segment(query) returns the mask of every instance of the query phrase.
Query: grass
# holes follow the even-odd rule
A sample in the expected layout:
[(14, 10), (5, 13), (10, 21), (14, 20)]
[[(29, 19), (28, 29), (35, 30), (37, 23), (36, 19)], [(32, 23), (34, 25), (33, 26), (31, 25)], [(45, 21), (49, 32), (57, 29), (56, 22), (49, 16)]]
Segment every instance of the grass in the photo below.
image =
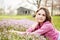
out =
[[(20, 15), (16, 16), (18, 15), (14, 16), (2, 15), (1, 17), (0, 15), (0, 20), (5, 19), (23, 19), (28, 18), (26, 19), (34, 20), (34, 18), (30, 15)], [(55, 26), (59, 31), (60, 29), (60, 16), (53, 16), (52, 19), (53, 17), (53, 22)]]
[(55, 26), (59, 31), (60, 29), (60, 16), (53, 16), (53, 22)]
[[(0, 40), (32, 40), (33, 37), (32, 36), (29, 36), (28, 37), (24, 35), (24, 36), (22, 37), (22, 35), (19, 36), (19, 35), (16, 34), (16, 33), (9, 33), (9, 32), (5, 32), (5, 30), (4, 30), (5, 28), (4, 29), (0, 28), (1, 30), (0, 31), (1, 31), (0, 33)], [(17, 19), (18, 20), (27, 18), (26, 19), (34, 20), (34, 18), (31, 15), (21, 15), (19, 16), (19, 15), (18, 16), (17, 15), (15, 16), (2, 15), (2, 16), (0, 16), (0, 20), (2, 20), (2, 19)], [(60, 16), (54, 16), (52, 17), (54, 25), (55, 25), (56, 29), (60, 30)], [(17, 27), (16, 30), (17, 30)], [(9, 28), (9, 27), (8, 27)], [(22, 28), (21, 28), (22, 29)], [(1, 30), (2, 30), (2, 31)], [(7, 30), (8, 31), (8, 30)], [(9, 36), (8, 36), (9, 35)], [(40, 37), (39, 38), (40, 38)]]
[(28, 18), (29, 19), (33, 19), (31, 15), (18, 15), (14, 16), (2, 15), (1, 17), (0, 15), (0, 20), (5, 19), (23, 19)]

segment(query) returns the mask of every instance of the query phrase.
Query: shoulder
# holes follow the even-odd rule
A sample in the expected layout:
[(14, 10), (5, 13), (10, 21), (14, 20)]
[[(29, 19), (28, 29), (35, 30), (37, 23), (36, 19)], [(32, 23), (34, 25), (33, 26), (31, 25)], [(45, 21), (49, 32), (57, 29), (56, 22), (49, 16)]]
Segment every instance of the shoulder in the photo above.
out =
[(43, 26), (49, 27), (53, 27), (53, 24), (51, 22), (47, 21), (45, 22), (44, 22)]
[(45, 25), (52, 25), (52, 23), (48, 21), (44, 22)]

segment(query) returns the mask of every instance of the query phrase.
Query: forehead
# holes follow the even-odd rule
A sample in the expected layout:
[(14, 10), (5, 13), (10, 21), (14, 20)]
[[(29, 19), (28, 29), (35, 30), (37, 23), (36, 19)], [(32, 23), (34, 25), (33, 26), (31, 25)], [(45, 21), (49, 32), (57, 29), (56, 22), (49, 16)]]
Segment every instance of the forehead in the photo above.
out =
[(42, 9), (40, 10), (36, 13), (40, 13), (45, 14), (45, 11)]

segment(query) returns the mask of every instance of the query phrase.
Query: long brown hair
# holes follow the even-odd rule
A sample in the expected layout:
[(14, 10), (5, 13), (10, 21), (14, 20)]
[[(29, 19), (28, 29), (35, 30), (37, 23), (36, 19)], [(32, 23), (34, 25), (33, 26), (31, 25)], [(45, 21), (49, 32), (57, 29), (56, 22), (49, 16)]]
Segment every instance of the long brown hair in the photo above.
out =
[(34, 18), (35, 17), (37, 13), (41, 10), (44, 10), (46, 15), (46, 20), (44, 22), (48, 21), (51, 22), (51, 18), (49, 10), (47, 8), (43, 8), (43, 7), (39, 9), (36, 11)]

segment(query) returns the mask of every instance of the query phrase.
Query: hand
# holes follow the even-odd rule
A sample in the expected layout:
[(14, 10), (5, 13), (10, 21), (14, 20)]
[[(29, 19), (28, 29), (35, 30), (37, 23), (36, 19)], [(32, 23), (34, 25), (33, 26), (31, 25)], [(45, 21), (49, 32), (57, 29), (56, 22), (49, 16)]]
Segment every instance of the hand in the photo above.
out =
[(34, 34), (36, 33), (33, 32), (29, 33), (29, 35), (36, 35)]
[(19, 34), (24, 35), (26, 35), (26, 32), (19, 32)]
[(30, 35), (31, 32), (26, 32), (26, 35)]

